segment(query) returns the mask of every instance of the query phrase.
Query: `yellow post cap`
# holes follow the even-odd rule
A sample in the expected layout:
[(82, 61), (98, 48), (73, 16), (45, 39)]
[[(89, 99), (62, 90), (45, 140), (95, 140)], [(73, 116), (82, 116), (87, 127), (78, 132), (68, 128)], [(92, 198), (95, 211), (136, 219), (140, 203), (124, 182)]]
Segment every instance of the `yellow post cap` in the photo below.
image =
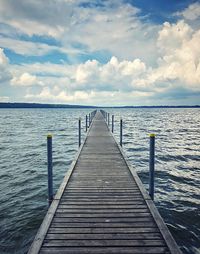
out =
[(152, 133), (153, 134), (149, 134), (150, 137), (155, 137), (156, 135)]
[(48, 138), (52, 138), (52, 134), (48, 134), (47, 137)]

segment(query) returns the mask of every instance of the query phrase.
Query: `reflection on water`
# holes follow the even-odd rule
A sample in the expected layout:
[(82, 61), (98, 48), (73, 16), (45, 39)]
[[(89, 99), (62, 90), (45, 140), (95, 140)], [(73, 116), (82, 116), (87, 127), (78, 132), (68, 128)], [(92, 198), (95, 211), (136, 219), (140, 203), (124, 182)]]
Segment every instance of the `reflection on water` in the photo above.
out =
[[(0, 152), (1, 156), (0, 165), (0, 247), (1, 253), (26, 253), (40, 224), (47, 210), (46, 136), (47, 132), (53, 134), (54, 182), (57, 189), (77, 150), (78, 144), (78, 137), (77, 126), (79, 116), (83, 118), (91, 110), (63, 109), (1, 109), (0, 114)], [(156, 133), (156, 164), (155, 201), (158, 208), (176, 240), (184, 253), (200, 253), (200, 204), (200, 155), (199, 149), (200, 137), (200, 109), (109, 109), (108, 112), (115, 114), (115, 136), (119, 138), (119, 118), (123, 117), (123, 134), (124, 149), (130, 161), (139, 174), (146, 188), (148, 188), (148, 156), (149, 142), (148, 133)]]

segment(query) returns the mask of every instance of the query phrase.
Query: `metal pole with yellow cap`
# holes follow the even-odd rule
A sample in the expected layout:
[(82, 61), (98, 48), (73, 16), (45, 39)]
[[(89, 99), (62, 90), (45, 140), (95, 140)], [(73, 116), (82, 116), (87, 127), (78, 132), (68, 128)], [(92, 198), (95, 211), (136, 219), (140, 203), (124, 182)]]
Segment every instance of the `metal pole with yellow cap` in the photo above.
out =
[(88, 116), (86, 114), (86, 127), (85, 125), (86, 129), (86, 133), (87, 132), (88, 126)]
[(123, 128), (122, 121), (122, 117), (120, 120), (120, 146), (122, 146), (122, 139), (123, 133), (122, 135), (123, 130), (121, 129)]
[(91, 114), (89, 112), (89, 127), (91, 123)]
[(152, 200), (154, 200), (154, 177), (155, 161), (155, 134), (151, 134), (149, 135), (150, 137), (150, 145), (149, 162), (149, 194)]
[(47, 164), (48, 170), (48, 199), (49, 205), (50, 207), (52, 200), (53, 202), (53, 173), (52, 156), (52, 136), (53, 135), (49, 134), (47, 136), (47, 158), (48, 166)]
[(114, 131), (114, 115), (112, 115), (112, 134)]
[(79, 129), (78, 127), (79, 137), (79, 148), (81, 145), (81, 118), (79, 118), (78, 125)]

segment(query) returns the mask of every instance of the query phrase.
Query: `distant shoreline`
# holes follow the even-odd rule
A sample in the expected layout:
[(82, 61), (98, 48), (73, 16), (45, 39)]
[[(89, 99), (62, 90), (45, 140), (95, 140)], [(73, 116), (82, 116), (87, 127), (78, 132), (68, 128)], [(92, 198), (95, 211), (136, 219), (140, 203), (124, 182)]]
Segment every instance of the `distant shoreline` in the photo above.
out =
[(59, 104), (53, 104), (27, 103), (8, 103), (0, 102), (0, 108), (200, 108), (200, 105), (187, 105), (169, 106), (171, 105), (151, 106), (95, 106), (81, 105), (77, 105)]

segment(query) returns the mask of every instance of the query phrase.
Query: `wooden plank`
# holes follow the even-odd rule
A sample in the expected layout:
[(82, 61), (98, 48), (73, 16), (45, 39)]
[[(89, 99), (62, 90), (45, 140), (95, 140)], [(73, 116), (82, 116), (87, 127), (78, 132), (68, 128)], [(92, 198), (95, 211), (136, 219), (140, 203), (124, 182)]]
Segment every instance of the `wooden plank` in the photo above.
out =
[(141, 197), (132, 197), (134, 196), (128, 197), (98, 197), (100, 196), (96, 197), (92, 196), (93, 197), (82, 197), (78, 196), (74, 197), (75, 196), (71, 197), (65, 196), (67, 197), (63, 197), (62, 199), (63, 203), (65, 200), (66, 202), (69, 201), (84, 201), (82, 202), (86, 201), (93, 202), (91, 201), (103, 202), (101, 201), (106, 202), (111, 202), (109, 201), (118, 202), (129, 201), (134, 203), (135, 202), (144, 202), (144, 199)]
[(144, 205), (145, 204), (140, 205), (136, 204), (136, 205), (132, 204), (124, 205), (126, 204), (121, 205), (117, 204), (111, 205), (105, 204), (107, 205), (98, 204), (100, 205), (89, 204), (91, 205), (82, 204), (84, 205), (77, 204), (79, 205), (70, 205), (66, 203), (67, 204), (60, 203), (59, 208), (62, 209), (91, 209), (91, 211), (98, 209), (143, 209), (147, 208), (146, 204)]
[(143, 227), (150, 228), (156, 227), (156, 223), (155, 225), (154, 221), (146, 222), (135, 222), (119, 223), (109, 222), (101, 223), (103, 222), (97, 223), (92, 222), (90, 223), (84, 223), (86, 222), (79, 223), (61, 222), (55, 222), (53, 221), (51, 225), (51, 228), (89, 228), (112, 228), (136, 228)]
[(92, 209), (94, 210), (88, 209), (80, 209), (82, 208), (76, 209), (67, 209), (57, 207), (57, 212), (62, 213), (69, 213), (73, 214), (80, 213), (91, 213), (95, 214), (108, 213), (139, 213), (147, 213), (150, 211), (147, 209), (143, 209), (145, 208), (139, 209), (129, 209), (125, 208), (117, 209)]
[(113, 247), (98, 247), (100, 248), (92, 247), (88, 247), (82, 248), (84, 247), (76, 248), (72, 248), (67, 247), (60, 248), (54, 247), (48, 248), (50, 247), (44, 247), (42, 248), (40, 253), (43, 254), (137, 254), (135, 253), (140, 254), (165, 254), (169, 253), (167, 248), (165, 247), (119, 247), (115, 247), (111, 246)]
[(63, 194), (63, 197), (70, 198), (68, 197), (75, 198), (103, 198), (107, 199), (112, 198), (119, 198), (117, 199), (124, 198), (138, 198), (142, 199), (142, 198), (141, 194), (137, 193), (135, 194), (123, 193), (119, 193), (115, 194), (115, 193), (109, 195), (104, 193), (99, 193), (97, 194), (93, 193), (87, 194), (89, 193), (85, 194), (83, 193), (78, 194), (74, 193), (75, 194), (71, 193), (68, 193), (66, 194), (67, 193)]
[(128, 240), (129, 239), (123, 240), (120, 239), (116, 240), (112, 239), (108, 240), (107, 239), (97, 240), (78, 240), (80, 241), (74, 240), (47, 240), (47, 238), (44, 242), (43, 247), (82, 247), (80, 246), (87, 247), (97, 247), (114, 246), (112, 247), (118, 246), (122, 247), (122, 246), (126, 247), (129, 246), (133, 247), (134, 246), (140, 247), (147, 246), (151, 246), (156, 247), (160, 246), (164, 247), (165, 245), (164, 241), (162, 240), (149, 240), (141, 239), (143, 240), (138, 239), (134, 239)]
[(121, 148), (117, 143), (115, 139), (108, 129), (100, 113), (98, 113), (95, 118), (84, 142), (80, 149), (69, 175), (62, 185), (54, 201), (54, 210), (50, 209), (50, 213), (48, 218), (44, 220), (44, 227), (37, 237), (39, 244), (37, 247), (37, 239), (29, 254), (44, 253), (74, 253), (88, 254), (93, 253), (110, 254), (114, 253), (118, 254), (123, 253), (180, 253), (167, 228), (133, 168), (129, 164)]
[(100, 234), (93, 234), (87, 233), (89, 234), (83, 234), (79, 233), (75, 234), (69, 233), (71, 234), (63, 234), (65, 233), (56, 234), (48, 233), (45, 239), (52, 240), (63, 240), (67, 239), (72, 240), (96, 240), (111, 239), (111, 240), (115, 239), (116, 240), (121, 239), (130, 240), (139, 239), (144, 240), (142, 239), (149, 240), (157, 240), (162, 239), (162, 237), (160, 233), (151, 233), (147, 232), (149, 233), (139, 233), (141, 234), (133, 233), (124, 233), (109, 234), (111, 233), (104, 234), (98, 233)]
[(90, 206), (96, 205), (103, 206), (107, 205), (109, 208), (109, 206), (118, 205), (125, 205), (123, 206), (130, 205), (146, 205), (143, 200), (136, 201), (138, 200), (132, 201), (118, 201), (108, 200), (107, 202), (105, 201), (92, 200), (86, 201), (81, 201), (83, 200), (78, 201), (74, 199), (73, 201), (66, 200), (62, 200), (60, 203), (60, 205), (80, 205), (78, 206), (86, 205), (92, 207)]
[(119, 223), (123, 223), (140, 222), (151, 222), (153, 221), (152, 217), (148, 216), (149, 217), (127, 217), (129, 218), (125, 217), (109, 218), (100, 218), (96, 217), (90, 218), (79, 218), (69, 217), (71, 218), (61, 217), (55, 216), (54, 218), (54, 222), (61, 223), (63, 222), (68, 223), (81, 223), (85, 222), (90, 223), (103, 223), (101, 222), (110, 223), (116, 222)]
[[(125, 161), (127, 166), (134, 178), (136, 183), (138, 186), (142, 195), (147, 203), (150, 212), (154, 218), (158, 227), (161, 232), (164, 239), (169, 249), (171, 254), (180, 254), (182, 253), (178, 247), (176, 243), (169, 230), (165, 224), (157, 209), (151, 199), (148, 195), (141, 181), (136, 172), (133, 168), (121, 147), (117, 144), (120, 151), (123, 156), (124, 160)], [(113, 138), (115, 139), (114, 135)]]
[[(65, 176), (61, 185), (57, 192), (57, 193), (42, 223), (36, 235), (32, 244), (29, 249), (28, 254), (35, 254), (39, 253), (40, 250), (44, 239), (46, 235), (52, 221), (60, 200), (68, 182), (77, 162), (79, 156), (83, 147), (84, 147), (84, 143), (86, 142), (87, 136), (77, 153), (74, 160), (71, 165)], [(89, 132), (92, 126), (92, 124), (89, 130)]]
[[(168, 247), (171, 254), (180, 254), (182, 253), (178, 247), (168, 228), (167, 227), (154, 204), (150, 197), (148, 195), (143, 185), (136, 172), (130, 164), (128, 160), (121, 147), (117, 144), (120, 151), (123, 156), (124, 160), (126, 163), (126, 164), (134, 178), (136, 183), (138, 186), (140, 190), (140, 191), (144, 198), (149, 208), (150, 213), (151, 213), (154, 218), (159, 229)], [(115, 139), (114, 135), (113, 138)]]
[(138, 193), (138, 189), (132, 190), (116, 190), (116, 191), (112, 189), (103, 189), (99, 188), (99, 190), (82, 190), (84, 189), (80, 190), (82, 189), (76, 190), (67, 190), (66, 189), (65, 194), (84, 194), (88, 195), (92, 194), (90, 195), (99, 194), (97, 195), (101, 194), (105, 194), (108, 195), (106, 194), (112, 195), (121, 194), (119, 195), (129, 194), (133, 195), (142, 196)]
[(136, 218), (147, 217), (151, 216), (149, 212), (143, 212), (141, 213), (137, 211), (138, 212), (126, 213), (128, 212), (119, 213), (121, 212), (113, 213), (107, 212), (101, 213), (97, 213), (95, 214), (90, 211), (90, 213), (80, 213), (82, 212), (76, 213), (69, 213), (61, 212), (57, 211), (55, 215), (55, 217), (60, 217), (77, 218), (114, 218), (123, 217)]
[(70, 233), (74, 234), (76, 233), (80, 233), (80, 232), (85, 234), (90, 233), (96, 234), (99, 233), (103, 234), (110, 233), (116, 234), (119, 233), (136, 233), (137, 231), (138, 234), (143, 233), (158, 233), (160, 232), (158, 228), (156, 227), (151, 227), (137, 228), (137, 230), (136, 232), (136, 228), (129, 228), (125, 227), (125, 228), (120, 227), (114, 228), (110, 227), (112, 228), (75, 228), (77, 227), (71, 228), (64, 228), (50, 227), (48, 233), (66, 233), (70, 234)]

